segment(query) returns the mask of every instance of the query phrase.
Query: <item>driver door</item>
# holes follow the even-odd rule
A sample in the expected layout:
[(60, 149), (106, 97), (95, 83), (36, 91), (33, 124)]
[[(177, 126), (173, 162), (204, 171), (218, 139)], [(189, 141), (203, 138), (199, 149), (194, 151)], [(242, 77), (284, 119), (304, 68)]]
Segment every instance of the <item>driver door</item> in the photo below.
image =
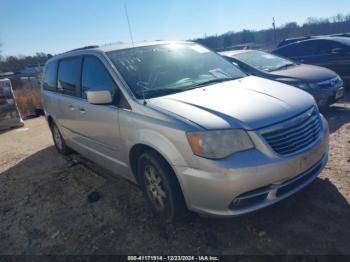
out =
[(119, 92), (118, 88), (102, 61), (96, 56), (89, 55), (83, 57), (81, 77), (81, 100), (77, 109), (78, 118), (77, 116), (78, 124), (76, 130), (78, 134), (77, 142), (92, 160), (116, 172), (121, 174), (125, 173), (126, 163), (121, 161), (121, 156), (119, 123), (118, 119), (119, 115), (119, 110), (115, 102), (107, 105), (101, 105), (91, 104), (86, 100), (86, 91), (97, 91), (106, 90), (110, 92), (112, 97), (116, 98)]

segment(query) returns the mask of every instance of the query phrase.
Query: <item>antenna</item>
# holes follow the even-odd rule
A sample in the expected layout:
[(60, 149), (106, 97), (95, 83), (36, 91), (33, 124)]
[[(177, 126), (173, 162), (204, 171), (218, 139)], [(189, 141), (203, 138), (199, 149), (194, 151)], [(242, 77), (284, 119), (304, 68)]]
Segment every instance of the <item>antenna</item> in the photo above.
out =
[[(127, 6), (128, 5), (124, 4), (125, 13), (128, 24), (129, 32), (133, 48), (133, 49), (135, 54), (135, 50), (134, 47), (135, 48), (132, 32), (129, 18), (128, 13)], [(145, 97), (144, 88), (142, 88), (143, 104), (146, 105), (147, 103)], [(135, 55), (136, 57), (136, 54)]]
[(126, 17), (128, 24), (129, 32), (131, 40), (133, 46), (134, 48), (134, 42), (132, 32), (130, 23), (128, 13), (127, 6), (125, 3), (124, 6)]

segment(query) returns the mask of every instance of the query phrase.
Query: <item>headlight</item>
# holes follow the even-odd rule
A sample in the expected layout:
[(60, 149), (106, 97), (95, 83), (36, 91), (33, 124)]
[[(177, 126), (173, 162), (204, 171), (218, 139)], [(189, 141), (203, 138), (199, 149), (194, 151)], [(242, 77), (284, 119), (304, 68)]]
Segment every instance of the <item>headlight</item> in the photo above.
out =
[(309, 84), (303, 83), (299, 83), (301, 84), (296, 84), (295, 86), (301, 89), (306, 90), (310, 89), (311, 86)]
[(342, 87), (344, 83), (342, 79), (338, 74), (337, 76), (337, 80), (340, 84), (340, 87)]
[(205, 158), (216, 159), (221, 159), (226, 157), (234, 153), (254, 148), (254, 146), (249, 136), (244, 130), (240, 129), (232, 129), (230, 130), (207, 131), (201, 132), (188, 132), (187, 135), (188, 140), (194, 154)]

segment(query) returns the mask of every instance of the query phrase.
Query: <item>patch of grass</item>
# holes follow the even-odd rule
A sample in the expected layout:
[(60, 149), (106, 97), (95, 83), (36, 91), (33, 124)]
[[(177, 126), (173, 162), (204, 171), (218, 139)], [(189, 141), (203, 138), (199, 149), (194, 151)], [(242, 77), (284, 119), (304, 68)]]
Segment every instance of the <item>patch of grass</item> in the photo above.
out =
[(36, 88), (22, 88), (20, 89), (14, 90), (15, 101), (16, 101), (19, 110), (22, 117), (32, 114), (33, 114), (35, 109), (38, 108), (42, 108), (42, 101), (41, 96), (40, 89)]

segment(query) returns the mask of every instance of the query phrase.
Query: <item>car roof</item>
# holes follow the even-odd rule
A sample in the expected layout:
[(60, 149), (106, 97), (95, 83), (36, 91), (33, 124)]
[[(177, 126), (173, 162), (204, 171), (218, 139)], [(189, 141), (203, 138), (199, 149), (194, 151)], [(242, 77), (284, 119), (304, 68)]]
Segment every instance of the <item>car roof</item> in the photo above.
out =
[(282, 40), (278, 45), (278, 47), (280, 47), (293, 43), (304, 40), (310, 39), (313, 37), (309, 36), (300, 36), (302, 37), (297, 37), (289, 38)]
[(344, 33), (338, 33), (326, 35), (321, 35), (307, 36), (303, 36), (287, 38), (281, 41), (278, 45), (278, 47), (280, 47), (293, 43), (305, 40), (315, 39), (330, 38), (344, 37), (349, 38), (350, 36), (350, 32), (346, 32)]
[(59, 59), (67, 58), (73, 56), (77, 56), (86, 54), (91, 53), (102, 53), (120, 50), (135, 48), (147, 46), (157, 45), (172, 44), (184, 44), (193, 43), (195, 42), (185, 41), (144, 41), (146, 42), (134, 43), (135, 44), (129, 43), (122, 43), (100, 46), (90, 46), (79, 48), (62, 53), (55, 56), (48, 60), (48, 63)]
[(302, 43), (313, 41), (317, 41), (324, 40), (336, 42), (349, 46), (350, 46), (350, 39), (349, 37), (333, 36), (325, 36), (323, 37), (319, 37), (309, 38), (307, 39), (294, 42), (278, 47), (277, 49), (282, 49), (286, 47), (297, 45), (297, 44)]
[(335, 41), (343, 44), (348, 45), (350, 46), (350, 38), (345, 36), (343, 37), (339, 36), (338, 38), (338, 36), (336, 37), (332, 36), (334, 37), (328, 37), (327, 39)]
[(125, 43), (109, 45), (99, 47), (100, 50), (104, 52), (108, 52), (113, 51), (127, 49), (142, 47), (155, 45), (174, 44), (179, 44), (192, 43), (194, 42), (184, 41), (147, 41), (138, 43), (133, 44), (131, 43), (123, 44)]

